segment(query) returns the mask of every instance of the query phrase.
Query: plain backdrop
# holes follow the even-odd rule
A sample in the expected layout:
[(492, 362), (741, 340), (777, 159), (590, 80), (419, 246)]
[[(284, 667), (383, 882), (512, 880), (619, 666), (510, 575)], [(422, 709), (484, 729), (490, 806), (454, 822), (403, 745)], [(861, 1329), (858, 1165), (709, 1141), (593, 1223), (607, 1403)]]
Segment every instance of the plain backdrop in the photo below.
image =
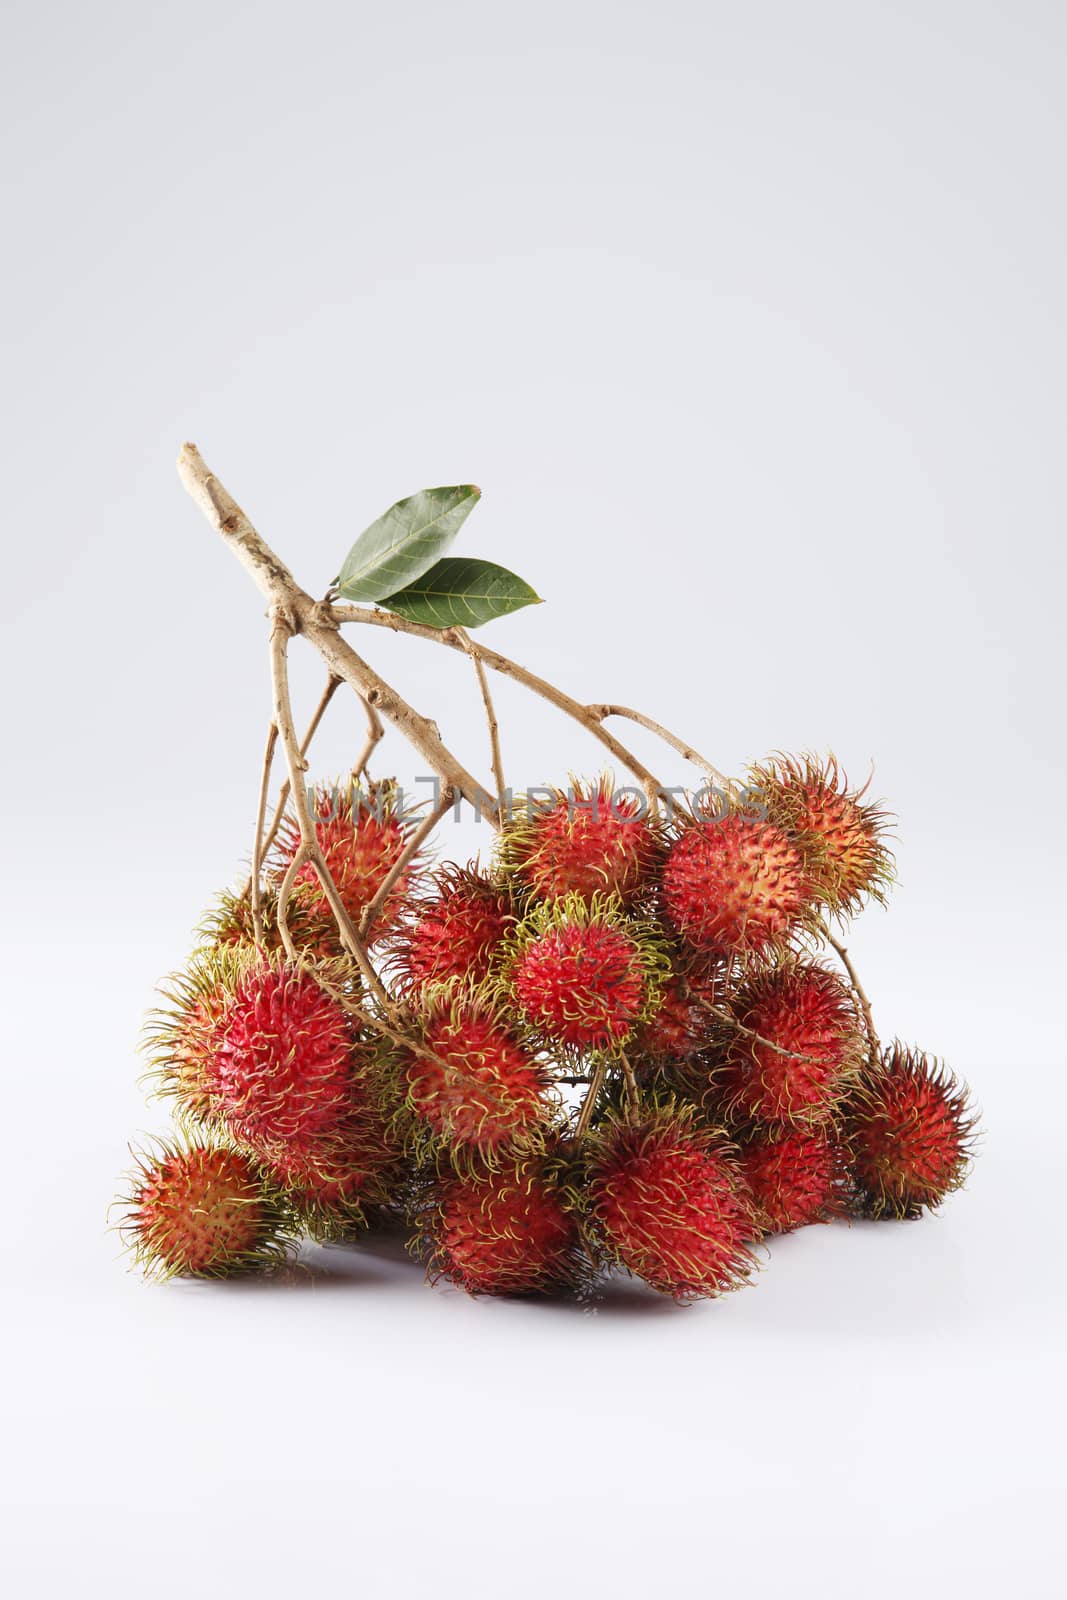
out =
[[(3, 1561), (18, 1596), (697, 1594), (833, 1596), (1057, 1593), (1063, 1480), (1063, 686), (1067, 14), (1054, 2), (653, 4), (161, 4), (6, 1), (0, 43), (3, 186), (4, 1126)], [(869, 911), (851, 939), (881, 1027), (945, 1056), (976, 1090), (987, 1134), (971, 1187), (923, 1224), (817, 1228), (774, 1244), (756, 1289), (685, 1311), (622, 1283), (592, 1310), (467, 1301), (385, 1250), (309, 1252), (309, 1269), (260, 1286), (148, 1288), (128, 1273), (104, 1218), (132, 1134), (165, 1125), (137, 1090), (136, 1036), (157, 977), (183, 959), (194, 921), (247, 853), (269, 703), (262, 601), (179, 488), (172, 460), (190, 437), (311, 591), (323, 592), (355, 534), (390, 502), (424, 485), (475, 480), (485, 492), (459, 547), (518, 569), (548, 602), (486, 628), (484, 638), (579, 695), (642, 706), (732, 771), (775, 748), (831, 750), (899, 814), (899, 882), (889, 912)], [(481, 710), (465, 662), (377, 633), (362, 646), (480, 773), (487, 769)], [(508, 777), (518, 786), (598, 769), (585, 735), (505, 684), (498, 693)], [(356, 708), (339, 704), (323, 735), (322, 773), (341, 770), (362, 732)], [(317, 667), (296, 647), (299, 704), (317, 695)], [(411, 781), (419, 764), (390, 740), (381, 767)], [(462, 859), (483, 841), (466, 829), (447, 848)], [(682, 763), (655, 753), (665, 781), (684, 781)]]

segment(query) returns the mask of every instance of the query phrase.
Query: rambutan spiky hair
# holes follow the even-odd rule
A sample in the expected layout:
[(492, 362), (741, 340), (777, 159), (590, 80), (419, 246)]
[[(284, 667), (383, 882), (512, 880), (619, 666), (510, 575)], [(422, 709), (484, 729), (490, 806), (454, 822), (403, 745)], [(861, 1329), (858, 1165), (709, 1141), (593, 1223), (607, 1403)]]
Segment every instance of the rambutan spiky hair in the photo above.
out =
[(507, 893), (473, 865), (463, 868), (447, 864), (432, 874), (424, 894), (410, 896), (405, 905), (404, 923), (392, 946), (389, 964), (394, 983), (401, 995), (422, 989), (429, 984), (459, 980), (476, 985), (488, 979), (493, 959), (515, 921)]
[[(295, 885), (287, 906), (286, 919), (290, 936), (296, 950), (315, 959), (335, 960), (345, 954), (335, 920), (328, 907), (304, 883)], [(224, 891), (203, 917), (197, 931), (201, 947), (209, 951), (221, 947), (252, 948), (256, 943), (256, 933), (250, 895)], [(267, 884), (261, 896), (260, 907), (263, 947), (270, 952), (282, 951), (283, 943), (277, 917), (278, 885)]]
[(836, 1138), (821, 1129), (788, 1129), (783, 1131), (755, 1133), (740, 1149), (741, 1166), (762, 1227), (769, 1233), (784, 1233), (813, 1223), (824, 1222), (844, 1214), (844, 1160)]
[(500, 968), (502, 988), (538, 1035), (558, 1047), (579, 1051), (614, 1051), (624, 1046), (640, 1023), (655, 1013), (670, 966), (662, 934), (653, 922), (626, 914), (618, 897), (569, 895), (533, 906), (508, 939)]
[(225, 947), (201, 953), (163, 990), (170, 1003), (150, 1018), (146, 1041), (162, 1092), (175, 1095), (183, 1112), (195, 1121), (223, 1126), (241, 1142), (263, 1152), (285, 1142), (299, 1151), (304, 1143), (332, 1130), (352, 1108), (352, 1085), (369, 1063), (369, 1047), (362, 1044), (355, 1021), (341, 998), (350, 970), (345, 962), (308, 967), (291, 964), (284, 955), (239, 947)]
[(540, 1137), (556, 1110), (549, 1072), (490, 987), (454, 983), (426, 989), (416, 1016), (421, 1048), (381, 1057), (385, 1073), (381, 1103), (396, 1105), (395, 1126), (406, 1147), (420, 1159), (447, 1153), (454, 1162), (476, 1159), (491, 1165), (504, 1152), (510, 1152)]
[(630, 788), (618, 790), (610, 773), (588, 782), (572, 777), (568, 790), (537, 791), (517, 798), (498, 840), (498, 859), (506, 875), (537, 900), (573, 895), (587, 900), (611, 894), (629, 905), (647, 883), (662, 854), (661, 829), (644, 796)]
[[(400, 792), (394, 783), (378, 784), (367, 790), (350, 781), (339, 785), (323, 785), (316, 787), (313, 808), (317, 837), (325, 863), (349, 916), (357, 923), (405, 850), (416, 823), (400, 812)], [(405, 895), (416, 889), (424, 865), (416, 855), (392, 885), (368, 935), (369, 944), (379, 940), (394, 927), (402, 911)], [(299, 847), (300, 834), (294, 818), (287, 816), (281, 827), (272, 860), (279, 875), (291, 864)], [(296, 882), (305, 888), (311, 907), (329, 915), (329, 907), (313, 863), (307, 863), (297, 873)]]
[(263, 1168), (305, 1231), (318, 1241), (352, 1237), (367, 1225), (367, 1208), (387, 1204), (406, 1178), (405, 1164), (378, 1109), (363, 1090), (355, 1094), (353, 1107), (336, 1126), (324, 1133), (305, 1140), (298, 1146), (280, 1141), (264, 1150)]
[(725, 985), (725, 970), (696, 965), (678, 960), (671, 952), (671, 975), (660, 992), (659, 1005), (634, 1035), (633, 1050), (635, 1059), (647, 1063), (686, 1062), (707, 1046), (712, 1029), (711, 1007), (718, 1004)]
[(966, 1086), (959, 1083), (943, 1063), (897, 1041), (885, 1048), (878, 1062), (868, 1066), (844, 1110), (843, 1131), (858, 1213), (872, 1217), (915, 1218), (938, 1205), (964, 1182), (972, 1160), (977, 1120)]
[(144, 1078), (151, 1093), (176, 1099), (180, 1116), (195, 1123), (210, 1121), (211, 1109), (202, 1074), (214, 1037), (235, 989), (250, 963), (258, 959), (258, 952), (235, 942), (225, 942), (198, 949), (185, 968), (162, 980), (157, 988), (163, 1003), (148, 1013), (140, 1045), (149, 1065)]
[(798, 844), (812, 889), (822, 904), (835, 913), (852, 914), (859, 910), (866, 895), (883, 902), (894, 875), (893, 856), (884, 841), (891, 819), (878, 802), (863, 801), (867, 786), (853, 790), (832, 755), (822, 761), (811, 755), (796, 757), (778, 753), (765, 762), (749, 768), (748, 791), (764, 808), (769, 822), (786, 831)]
[(770, 1124), (812, 1126), (829, 1120), (855, 1082), (864, 1050), (864, 1035), (851, 992), (836, 974), (813, 961), (791, 958), (774, 967), (756, 971), (741, 983), (728, 1004), (732, 1022), (723, 1023), (723, 1064), (712, 1085), (723, 1092), (734, 1115)]
[(551, 1158), (529, 1157), (497, 1168), (476, 1170), (466, 1177), (450, 1176), (429, 1192), (419, 1213), (420, 1235), (413, 1243), (418, 1253), (428, 1255), (428, 1276), (435, 1281), (442, 1277), (474, 1294), (523, 1295), (573, 1292), (589, 1278), (590, 1264), (582, 1249), (576, 1195), (568, 1183), (565, 1165)]
[(134, 1154), (137, 1165), (118, 1204), (123, 1208), (119, 1229), (126, 1245), (147, 1276), (164, 1279), (175, 1276), (222, 1277), (270, 1268), (284, 1259), (293, 1236), (290, 1212), (250, 1155), (221, 1140), (189, 1139), (180, 1135), (170, 1140), (156, 1140), (150, 1148)]
[(814, 898), (798, 846), (782, 829), (735, 809), (716, 819), (684, 818), (675, 828), (662, 875), (661, 897), (667, 918), (683, 939), (700, 951), (716, 956), (765, 955), (786, 949), (791, 937), (813, 920)]
[(590, 1138), (588, 1221), (595, 1249), (662, 1292), (682, 1301), (716, 1295), (747, 1282), (755, 1262), (750, 1245), (760, 1232), (734, 1153), (721, 1137), (698, 1121), (694, 1108), (668, 1100), (627, 1115), (609, 1115)]

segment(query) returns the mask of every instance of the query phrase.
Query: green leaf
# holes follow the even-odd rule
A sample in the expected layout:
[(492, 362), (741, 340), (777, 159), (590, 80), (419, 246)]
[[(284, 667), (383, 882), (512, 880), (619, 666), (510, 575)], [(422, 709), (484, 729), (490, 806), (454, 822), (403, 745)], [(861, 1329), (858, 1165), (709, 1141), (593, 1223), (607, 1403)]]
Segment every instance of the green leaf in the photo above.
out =
[(480, 497), (480, 490), (471, 484), (423, 490), (397, 503), (361, 534), (352, 547), (334, 584), (340, 595), (351, 601), (378, 601), (420, 578), (450, 546), (465, 519)]
[(448, 558), (439, 561), (412, 584), (380, 602), (382, 606), (409, 620), (440, 629), (458, 625), (471, 628), (529, 605), (541, 603), (540, 598), (531, 587), (515, 574), (494, 563), (471, 558)]

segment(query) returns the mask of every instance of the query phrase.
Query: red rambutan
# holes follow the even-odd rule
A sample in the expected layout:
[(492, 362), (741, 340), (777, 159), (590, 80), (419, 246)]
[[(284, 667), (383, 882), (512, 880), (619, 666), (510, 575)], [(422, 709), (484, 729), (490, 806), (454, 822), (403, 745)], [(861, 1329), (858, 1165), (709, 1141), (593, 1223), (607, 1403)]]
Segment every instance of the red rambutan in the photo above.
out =
[(757, 1136), (741, 1148), (741, 1166), (762, 1226), (768, 1233), (784, 1233), (812, 1223), (828, 1220), (842, 1211), (840, 1186), (842, 1167), (840, 1153), (835, 1143), (822, 1131), (790, 1130), (783, 1133)]
[(896, 1042), (885, 1049), (879, 1062), (866, 1070), (845, 1111), (844, 1134), (858, 1210), (867, 1216), (913, 1218), (936, 1206), (965, 1180), (970, 1164), (976, 1120), (965, 1089), (938, 1061)]
[(759, 1230), (737, 1166), (713, 1134), (698, 1124), (690, 1108), (669, 1104), (622, 1120), (608, 1119), (591, 1139), (589, 1202), (591, 1227), (604, 1255), (660, 1291), (681, 1300), (717, 1295), (746, 1281), (755, 1262), (749, 1246)]
[(530, 1160), (495, 1171), (445, 1182), (435, 1206), (425, 1218), (426, 1242), (430, 1249), (430, 1277), (444, 1277), (474, 1294), (544, 1294), (576, 1288), (583, 1273), (577, 1221), (565, 1201), (563, 1188), (543, 1162)]
[(771, 823), (789, 833), (800, 849), (807, 877), (817, 898), (834, 911), (856, 912), (865, 894), (882, 900), (893, 875), (893, 859), (883, 840), (889, 818), (877, 803), (863, 803), (864, 790), (852, 790), (833, 757), (821, 762), (809, 757), (779, 756), (750, 770), (749, 784)]
[(862, 1050), (861, 1029), (850, 993), (837, 975), (810, 961), (793, 961), (758, 973), (740, 985), (729, 1006), (738, 1027), (732, 1029), (726, 1048), (722, 1086), (737, 1111), (758, 1121), (791, 1124), (816, 1124), (829, 1118), (853, 1082)]
[(259, 1168), (246, 1154), (221, 1144), (160, 1142), (157, 1150), (141, 1157), (124, 1205), (121, 1232), (146, 1275), (164, 1278), (176, 1275), (219, 1277), (270, 1266), (284, 1257), (287, 1233), (286, 1210), (268, 1187)]
[(233, 991), (204, 1064), (202, 1080), (207, 1099), (237, 1138), (254, 1146), (285, 1144), (294, 1147), (335, 1127), (349, 1105), (358, 1036), (351, 1016), (308, 970), (296, 968), (282, 960), (261, 960), (251, 963)]
[(708, 1041), (709, 1015), (692, 991), (686, 978), (676, 977), (670, 980), (662, 991), (659, 1005), (651, 1017), (638, 1028), (634, 1040), (634, 1053), (651, 1061), (683, 1061), (697, 1053)]
[(576, 780), (568, 791), (551, 791), (551, 798), (521, 798), (500, 839), (500, 857), (506, 869), (537, 898), (554, 899), (571, 893), (588, 901), (599, 895), (615, 895), (628, 904), (648, 879), (660, 852), (658, 834), (644, 797), (629, 788), (616, 791), (611, 778), (605, 775), (590, 785)]
[[(156, 1013), (148, 1040), (165, 1091), (175, 1093), (185, 1112), (196, 1119), (223, 1123), (234, 1137), (260, 1151), (281, 1144), (297, 1147), (334, 1127), (350, 1107), (352, 1083), (361, 1065), (361, 1049), (353, 1019), (334, 993), (329, 993), (312, 970), (293, 966), (281, 955), (227, 948), (199, 955), (168, 992), (174, 1008)], [(344, 982), (344, 968), (337, 969), (338, 982)]]
[(417, 990), (428, 984), (460, 980), (476, 985), (488, 977), (493, 957), (513, 922), (506, 896), (476, 869), (447, 866), (434, 874), (429, 894), (409, 904), (410, 922), (398, 938), (391, 963), (401, 992)]
[(716, 954), (763, 953), (782, 945), (810, 913), (811, 895), (798, 848), (781, 829), (735, 812), (717, 820), (685, 822), (670, 848), (662, 876), (662, 899), (668, 918), (681, 935), (699, 950)]
[[(410, 824), (398, 815), (395, 792), (388, 785), (377, 786), (368, 794), (351, 784), (347, 789), (322, 786), (315, 791), (313, 810), (317, 837), (328, 870), (349, 916), (358, 924), (364, 908), (372, 900), (405, 849), (410, 835)], [(372, 944), (395, 926), (407, 895), (417, 880), (419, 867), (413, 860), (394, 881), (368, 935)], [(302, 865), (295, 881), (305, 889), (312, 909), (330, 916), (331, 912), (313, 863)], [(280, 832), (277, 850), (278, 867), (283, 870), (293, 861), (301, 839), (295, 822), (289, 817)]]
[[(287, 906), (286, 919), (290, 936), (297, 950), (319, 959), (336, 959), (344, 954), (335, 920), (326, 903), (305, 883), (295, 885)], [(251, 949), (257, 941), (250, 896), (224, 892), (202, 920), (198, 932), (206, 949), (221, 948)], [(260, 908), (263, 949), (272, 953), (284, 949), (277, 916), (278, 892), (276, 884), (267, 884), (261, 897)]]
[(184, 1116), (196, 1120), (210, 1120), (212, 1109), (205, 1085), (204, 1072), (219, 1038), (223, 1018), (235, 986), (251, 962), (258, 959), (253, 947), (239, 948), (228, 942), (199, 950), (184, 970), (172, 975), (159, 986), (164, 1003), (149, 1015), (142, 1044), (150, 1063), (148, 1076), (155, 1079), (155, 1092), (176, 1098)]
[(318, 1239), (345, 1236), (365, 1226), (365, 1207), (386, 1203), (401, 1178), (404, 1163), (376, 1109), (356, 1095), (354, 1105), (332, 1129), (294, 1145), (279, 1143), (265, 1148), (262, 1165), (308, 1232)]
[(488, 1156), (509, 1146), (545, 1122), (550, 1112), (547, 1074), (494, 1001), (486, 993), (455, 985), (428, 993), (422, 1020), (422, 1042), (427, 1053), (409, 1053), (406, 1066), (407, 1102), (434, 1138)]
[(617, 900), (569, 895), (561, 900), (535, 906), (512, 936), (506, 967), (507, 980), (518, 1007), (538, 1033), (565, 1046), (586, 1050), (609, 1050), (622, 1046), (657, 1005), (667, 963), (652, 926), (624, 915)]

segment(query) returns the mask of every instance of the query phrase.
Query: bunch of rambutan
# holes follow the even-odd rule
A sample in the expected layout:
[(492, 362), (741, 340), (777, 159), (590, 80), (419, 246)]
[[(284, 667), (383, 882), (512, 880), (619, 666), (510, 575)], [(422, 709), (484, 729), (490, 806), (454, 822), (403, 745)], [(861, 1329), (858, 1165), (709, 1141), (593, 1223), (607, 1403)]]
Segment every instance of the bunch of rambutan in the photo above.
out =
[[(921, 1050), (877, 1039), (870, 1005), (840, 935), (869, 899), (884, 900), (893, 872), (885, 813), (830, 760), (776, 756), (751, 768), (743, 781), (678, 801), (602, 726), (607, 716), (631, 717), (689, 759), (702, 760), (658, 723), (617, 706), (586, 707), (470, 638), (467, 629), (536, 601), (532, 587), (494, 563), (445, 556), (481, 492), (467, 484), (423, 491), (396, 504), (356, 539), (324, 601), (311, 600), (190, 446), (178, 464), (185, 485), (270, 600), (273, 704), (249, 881), (215, 900), (184, 970), (168, 980), (145, 1033), (152, 1087), (172, 1104), (177, 1130), (139, 1154), (124, 1197), (121, 1230), (149, 1275), (215, 1277), (272, 1267), (309, 1239), (350, 1242), (368, 1228), (405, 1223), (430, 1275), (483, 1295), (583, 1294), (620, 1268), (679, 1302), (714, 1296), (751, 1280), (764, 1238), (835, 1218), (913, 1218), (939, 1205), (967, 1174), (975, 1125), (965, 1089)], [(488, 720), (496, 794), (486, 797), (424, 718), (339, 639), (341, 624), (363, 620), (428, 637), (473, 659)], [(619, 790), (608, 775), (514, 798), (506, 788), (486, 665), (516, 679), (597, 734), (642, 782)], [(357, 690), (368, 718), (367, 742), (350, 780), (305, 789), (308, 742), (341, 682)], [(388, 720), (448, 784), (423, 820), (407, 813), (395, 782), (370, 782), (366, 767)], [(475, 798), (498, 830), (487, 861), (434, 864), (429, 837), (454, 803)], [(295, 737), (286, 663), (289, 639), (300, 631), (328, 663), (329, 683), (302, 746)], [(288, 775), (269, 826), (266, 811), (275, 744), (283, 747)]]
[(869, 1004), (832, 927), (884, 892), (892, 873), (884, 813), (849, 786), (835, 763), (778, 758), (759, 766), (714, 812), (695, 803), (670, 815), (603, 777), (513, 802), (488, 865), (432, 865), (390, 785), (319, 787), (309, 797), (317, 852), (282, 814), (259, 884), (220, 897), (187, 968), (168, 982), (146, 1032), (153, 1085), (174, 1102), (178, 1136), (141, 1156), (126, 1198), (123, 1229), (150, 1273), (216, 1277), (275, 1264), (301, 1239), (349, 1240), (386, 1217), (405, 1218), (431, 1275), (486, 1295), (587, 1293), (605, 1272), (620, 1267), (681, 1302), (716, 1295), (751, 1280), (762, 1238), (842, 1216), (914, 1218), (960, 1185), (968, 1166), (974, 1122), (963, 1089), (921, 1052), (875, 1039)]

